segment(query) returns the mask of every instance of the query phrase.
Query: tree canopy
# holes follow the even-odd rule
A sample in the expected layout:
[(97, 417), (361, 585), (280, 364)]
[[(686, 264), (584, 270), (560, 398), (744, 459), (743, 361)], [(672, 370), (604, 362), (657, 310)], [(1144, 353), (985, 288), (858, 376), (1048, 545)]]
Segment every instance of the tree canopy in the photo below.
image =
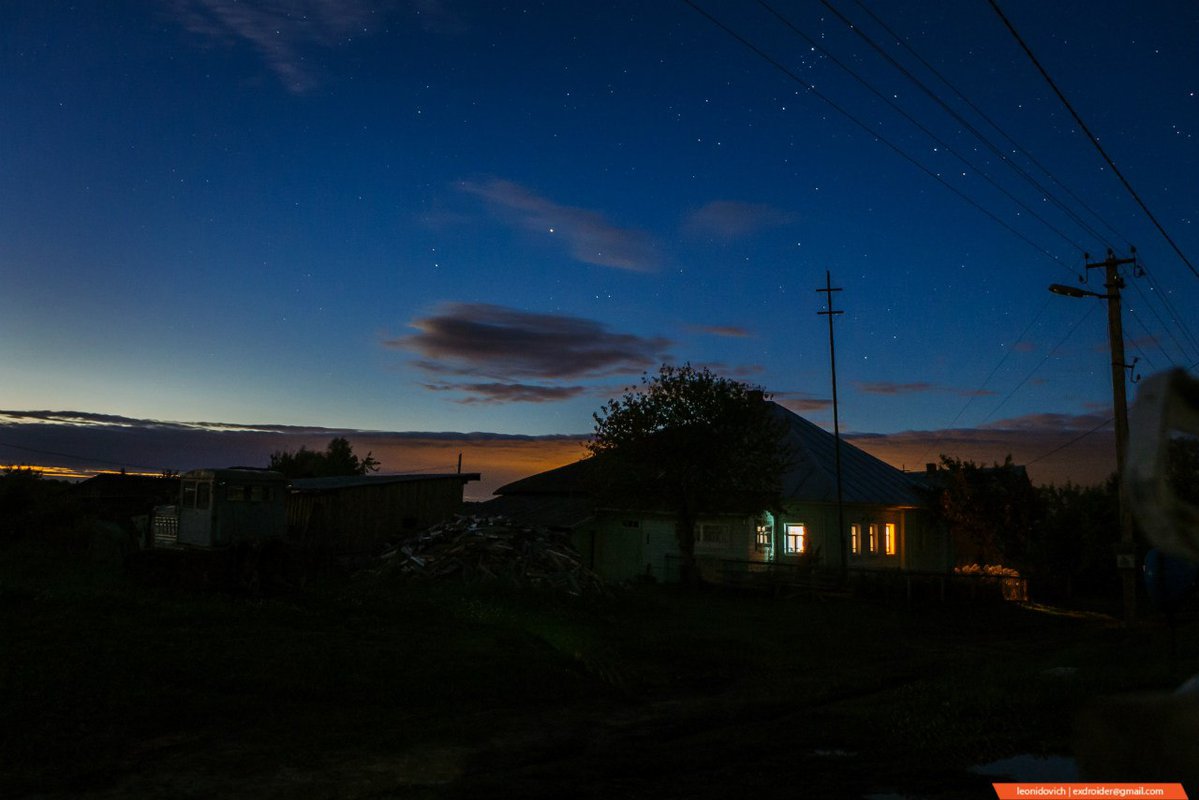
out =
[(289, 478), (306, 478), (362, 475), (378, 470), (379, 463), (370, 452), (364, 457), (360, 458), (355, 454), (348, 440), (342, 436), (332, 439), (324, 451), (310, 450), (302, 446), (296, 451), (277, 451), (270, 456), (269, 469), (277, 471)]
[(761, 389), (686, 364), (678, 367), (663, 365), (655, 376), (643, 376), (641, 386), (607, 402), (593, 417), (596, 427), (587, 447), (597, 459), (596, 490), (602, 501), (619, 506), (662, 509), (675, 512), (684, 582), (696, 579), (694, 552), (696, 517), (705, 512), (754, 512), (779, 505), (782, 474), (789, 461), (783, 443), (784, 425), (772, 412)]
[(1028, 553), (1031, 533), (1036, 516), (1037, 495), (1023, 468), (1014, 464), (1009, 453), (1003, 464), (996, 463), (989, 467), (943, 455), (941, 459), (942, 490), (939, 500), (941, 517), (948, 525), (959, 561), (965, 563), (1021, 565)]

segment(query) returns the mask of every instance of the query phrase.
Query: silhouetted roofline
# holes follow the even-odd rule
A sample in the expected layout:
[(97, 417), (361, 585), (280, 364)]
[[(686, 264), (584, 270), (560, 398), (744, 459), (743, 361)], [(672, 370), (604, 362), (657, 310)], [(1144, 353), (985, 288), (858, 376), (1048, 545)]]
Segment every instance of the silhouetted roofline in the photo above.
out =
[[(836, 503), (835, 436), (775, 402), (769, 402), (771, 414), (784, 428), (784, 444), (792, 458), (792, 463), (781, 476), (783, 502)], [(909, 475), (841, 439), (843, 502), (850, 504), (879, 504), (895, 506), (919, 507), (927, 504), (919, 492), (919, 484)], [(587, 481), (595, 467), (595, 459), (603, 456), (593, 456), (564, 466), (538, 473), (502, 486), (495, 490), (495, 495), (541, 495), (566, 496), (587, 494)]]
[(291, 481), (292, 489), (298, 491), (322, 491), (434, 480), (458, 479), (463, 483), (481, 480), (481, 473), (430, 473), (416, 474), (339, 476), (295, 479)]

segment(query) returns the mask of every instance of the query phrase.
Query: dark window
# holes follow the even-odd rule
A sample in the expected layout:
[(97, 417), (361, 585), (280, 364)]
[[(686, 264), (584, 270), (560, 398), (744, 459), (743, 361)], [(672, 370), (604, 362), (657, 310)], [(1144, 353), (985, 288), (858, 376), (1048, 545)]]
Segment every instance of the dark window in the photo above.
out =
[(212, 484), (208, 482), (200, 482), (197, 484), (196, 497), (196, 509), (208, 509), (210, 505), (211, 492)]
[(186, 508), (195, 508), (196, 504), (196, 482), (192, 481), (184, 481), (182, 491), (182, 506)]
[(254, 485), (250, 487), (250, 500), (253, 502), (262, 502), (264, 499), (264, 487), (261, 485)]
[(228, 501), (233, 502), (242, 502), (247, 499), (246, 492), (247, 487), (240, 485), (229, 485), (226, 492)]

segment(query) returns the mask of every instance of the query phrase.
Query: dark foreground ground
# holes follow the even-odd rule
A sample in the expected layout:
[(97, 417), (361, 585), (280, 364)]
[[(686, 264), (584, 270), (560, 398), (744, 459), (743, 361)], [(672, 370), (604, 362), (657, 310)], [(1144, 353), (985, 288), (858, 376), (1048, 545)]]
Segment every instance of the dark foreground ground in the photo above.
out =
[(807, 797), (993, 797), (988, 779), (969, 771), (971, 766), (1018, 754), (1070, 754), (1077, 714), (1105, 695), (1136, 690), (1167, 690), (1199, 669), (1199, 626), (1186, 623), (1173, 656), (1166, 627), (1152, 622), (1129, 632), (1103, 618), (1065, 615), (1000, 603), (960, 606), (877, 598), (782, 599), (644, 586), (586, 600), (492, 588), (400, 583), (374, 575), (261, 598), (136, 584), (118, 562), (8, 547), (0, 550), (0, 797), (166, 798)]

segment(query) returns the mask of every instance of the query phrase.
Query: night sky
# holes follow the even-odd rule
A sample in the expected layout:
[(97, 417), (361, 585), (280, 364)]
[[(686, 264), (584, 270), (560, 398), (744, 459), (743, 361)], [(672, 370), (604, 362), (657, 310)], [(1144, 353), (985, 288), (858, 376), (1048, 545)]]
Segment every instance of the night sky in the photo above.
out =
[[(828, 341), (822, 287), (828, 269), (834, 286), (841, 428), (897, 465), (918, 466), (966, 441), (992, 444), (960, 455), (1031, 462), (1112, 416), (1104, 304), (1048, 294), (1047, 284), (1076, 282), (1086, 260), (1135, 245), (1148, 275), (1127, 274), (1125, 332), (1140, 373), (1199, 363), (1199, 280), (1112, 172), (988, 2), (842, 0), (771, 3), (695, 0), (758, 53), (685, 2), (522, 3), (334, 0), (155, 0), (72, 3), (20, 0), (0, 4), (0, 409), (0, 463), (82, 464), (82, 455), (137, 467), (192, 468), (203, 454), (89, 438), (84, 434), (197, 430), (199, 420), (237, 431), (324, 431), (485, 432), (554, 443), (556, 464), (574, 457), (561, 438), (588, 433), (599, 404), (663, 362), (690, 363), (763, 386), (792, 409), (831, 429)], [(1199, 265), (1199, 7), (1193, 2), (1000, 1), (1005, 14), (1183, 255)], [(1048, 458), (1077, 480), (1111, 444), (1102, 431)], [(363, 435), (389, 471), (420, 468), (422, 454)], [(896, 62), (952, 109), (953, 117), (887, 59)]]

